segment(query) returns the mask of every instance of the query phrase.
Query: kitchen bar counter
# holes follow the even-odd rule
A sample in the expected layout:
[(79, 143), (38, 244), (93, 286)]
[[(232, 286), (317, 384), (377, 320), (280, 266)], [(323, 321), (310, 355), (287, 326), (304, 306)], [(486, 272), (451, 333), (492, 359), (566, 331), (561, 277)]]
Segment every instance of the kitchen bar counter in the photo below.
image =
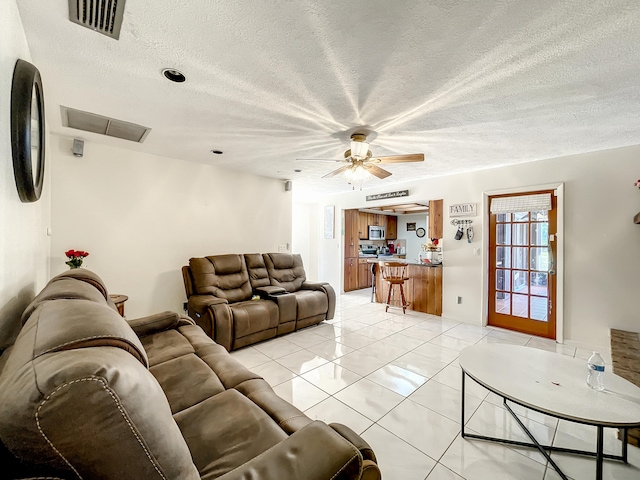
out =
[[(436, 265), (398, 259), (397, 261), (408, 264), (407, 271), (408, 280), (405, 280), (404, 287), (405, 299), (409, 304), (408, 309), (439, 316), (442, 316), (442, 264)], [(385, 303), (387, 298), (389, 286), (380, 273), (380, 263), (386, 261), (396, 261), (396, 259), (388, 259), (380, 260), (376, 258), (368, 258), (367, 263), (377, 264), (375, 270), (376, 297), (376, 302), (381, 303)]]

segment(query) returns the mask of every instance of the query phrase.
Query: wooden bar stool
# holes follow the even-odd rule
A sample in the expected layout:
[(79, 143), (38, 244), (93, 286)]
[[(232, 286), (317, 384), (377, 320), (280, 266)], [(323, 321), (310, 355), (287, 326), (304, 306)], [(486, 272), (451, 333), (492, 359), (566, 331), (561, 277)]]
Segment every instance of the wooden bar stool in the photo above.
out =
[[(407, 264), (399, 262), (383, 262), (381, 265), (382, 278), (389, 284), (389, 290), (387, 298), (385, 312), (388, 312), (389, 306), (401, 306), (404, 314), (406, 313), (406, 308), (408, 304), (405, 299), (403, 287), (405, 280), (408, 280), (407, 273)], [(399, 286), (401, 305), (391, 305), (391, 299), (393, 292), (394, 286)]]

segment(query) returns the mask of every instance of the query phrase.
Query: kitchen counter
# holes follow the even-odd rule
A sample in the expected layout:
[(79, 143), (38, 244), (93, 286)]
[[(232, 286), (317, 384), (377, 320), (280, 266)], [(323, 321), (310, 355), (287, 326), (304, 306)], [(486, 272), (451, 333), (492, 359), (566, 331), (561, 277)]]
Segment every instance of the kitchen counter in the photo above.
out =
[[(403, 261), (399, 259), (399, 261), (408, 265), (407, 270), (407, 278), (403, 286), (406, 302), (409, 303), (408, 309), (439, 316), (442, 316), (442, 268), (442, 264), (436, 265), (421, 263), (414, 261)], [(385, 259), (369, 258), (366, 263), (377, 264), (375, 268), (375, 279), (376, 291), (375, 298), (377, 303), (385, 303), (388, 295), (389, 286), (380, 273), (380, 263), (386, 261), (393, 261), (393, 259)]]
[(430, 267), (434, 268), (444, 266), (441, 264), (435, 264), (420, 262), (413, 260), (409, 260), (398, 258), (384, 257), (386, 258), (368, 258), (367, 263), (376, 263), (378, 264), (382, 262), (393, 261), (397, 261), (400, 263), (406, 263), (404, 264), (420, 267)]

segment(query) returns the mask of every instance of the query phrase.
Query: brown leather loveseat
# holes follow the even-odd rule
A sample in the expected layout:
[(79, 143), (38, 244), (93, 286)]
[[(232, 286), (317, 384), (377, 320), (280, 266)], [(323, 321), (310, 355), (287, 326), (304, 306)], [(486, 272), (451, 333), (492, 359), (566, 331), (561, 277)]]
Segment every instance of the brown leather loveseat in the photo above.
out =
[(207, 336), (190, 318), (167, 312), (127, 322), (116, 311), (100, 278), (86, 269), (75, 269), (53, 278), (23, 314), (23, 327), (15, 343), (0, 356), (0, 439), (4, 454), (0, 468), (8, 478), (121, 479), (211, 480), (252, 479), (380, 479), (373, 451), (359, 436), (343, 425), (313, 421), (277, 395), (261, 377), (250, 372)]
[(229, 351), (331, 319), (334, 315), (336, 298), (333, 288), (326, 282), (307, 282), (300, 254), (270, 253), (266, 254), (229, 254), (190, 259), (189, 265), (182, 268), (188, 303), (188, 312), (210, 337)]

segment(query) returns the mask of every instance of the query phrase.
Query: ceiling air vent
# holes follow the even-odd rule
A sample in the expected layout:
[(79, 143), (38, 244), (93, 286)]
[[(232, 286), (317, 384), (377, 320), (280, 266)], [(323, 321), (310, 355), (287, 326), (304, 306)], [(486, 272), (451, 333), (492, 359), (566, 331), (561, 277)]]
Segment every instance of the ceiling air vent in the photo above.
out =
[(141, 143), (144, 141), (151, 129), (143, 126), (103, 116), (88, 112), (72, 109), (67, 107), (61, 106), (62, 120), (63, 126), (91, 132)]
[(120, 30), (122, 25), (125, 2), (125, 0), (69, 0), (69, 19), (73, 22), (98, 32), (115, 39), (119, 39)]

